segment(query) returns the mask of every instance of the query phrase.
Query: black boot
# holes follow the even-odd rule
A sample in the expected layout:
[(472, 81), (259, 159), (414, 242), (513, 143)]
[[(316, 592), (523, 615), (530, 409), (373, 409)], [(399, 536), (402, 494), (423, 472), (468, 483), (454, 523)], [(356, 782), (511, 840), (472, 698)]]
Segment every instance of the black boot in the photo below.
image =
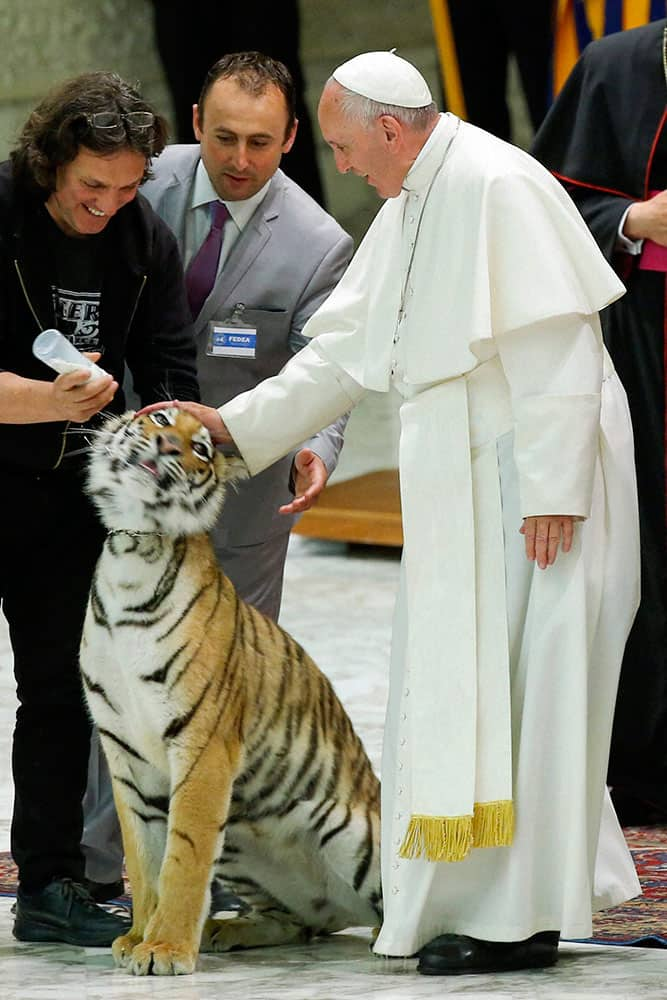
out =
[(557, 962), (559, 931), (539, 932), (523, 942), (488, 942), (463, 935), (449, 934), (441, 935), (424, 946), (419, 953), (418, 973), (429, 975), (454, 975), (501, 972), (529, 968), (539, 968), (551, 966)]
[(85, 887), (67, 878), (52, 880), (43, 890), (28, 894), (19, 889), (17, 896), (16, 915), (13, 932), (18, 940), (36, 942), (60, 942), (87, 947), (109, 947), (115, 938), (128, 932), (131, 924), (129, 913), (125, 916), (109, 912), (96, 904)]

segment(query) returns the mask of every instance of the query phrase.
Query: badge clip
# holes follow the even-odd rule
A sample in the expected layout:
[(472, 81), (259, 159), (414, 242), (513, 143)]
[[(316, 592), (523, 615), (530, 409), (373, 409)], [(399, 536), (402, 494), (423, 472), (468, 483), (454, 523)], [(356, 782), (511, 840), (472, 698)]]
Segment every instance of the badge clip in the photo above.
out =
[(243, 323), (243, 316), (246, 307), (244, 303), (237, 303), (234, 307), (231, 315), (228, 321), (230, 325), (237, 326), (241, 326)]

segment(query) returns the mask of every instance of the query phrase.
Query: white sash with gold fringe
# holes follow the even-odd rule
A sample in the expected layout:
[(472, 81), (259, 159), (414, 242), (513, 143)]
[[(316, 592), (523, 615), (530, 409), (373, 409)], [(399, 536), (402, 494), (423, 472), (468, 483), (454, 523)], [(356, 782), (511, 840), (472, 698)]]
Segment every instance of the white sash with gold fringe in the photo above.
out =
[[(471, 442), (466, 378), (439, 383), (404, 402), (401, 408), (400, 470), (407, 600), (406, 683), (410, 693), (411, 796), (409, 825), (399, 853), (402, 857), (450, 861), (462, 860), (472, 848), (510, 845), (513, 833), (511, 731), (508, 646), (505, 593), (505, 567), (500, 490), (495, 441), (499, 425), (497, 412), (490, 412), (491, 439), (470, 450), (476, 436), (484, 438), (483, 428), (475, 428)], [(485, 406), (493, 411), (494, 385), (503, 377), (495, 360), (476, 370), (478, 385), (483, 378)], [(509, 430), (512, 415), (501, 414)], [(503, 391), (494, 393), (502, 408)]]

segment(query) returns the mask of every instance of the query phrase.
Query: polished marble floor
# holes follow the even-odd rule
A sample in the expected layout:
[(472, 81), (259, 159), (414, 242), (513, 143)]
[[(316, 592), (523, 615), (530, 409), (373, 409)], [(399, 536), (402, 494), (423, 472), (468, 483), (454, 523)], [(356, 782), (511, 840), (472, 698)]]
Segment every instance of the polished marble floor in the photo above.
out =
[[(560, 963), (552, 970), (453, 979), (429, 978), (415, 975), (415, 960), (380, 960), (369, 953), (369, 932), (352, 930), (307, 946), (202, 957), (195, 975), (176, 979), (134, 979), (114, 968), (107, 950), (18, 944), (11, 935), (10, 899), (0, 899), (0, 1000), (127, 1000), (144, 997), (172, 997), (178, 1000), (360, 1000), (413, 1000), (436, 997), (494, 1000), (582, 1000), (593, 997), (602, 1000), (665, 1000), (667, 996), (667, 952), (647, 949), (562, 945)], [(282, 622), (303, 644), (332, 679), (366, 743), (372, 762), (379, 764), (391, 617), (398, 574), (398, 554), (392, 550), (359, 548), (295, 537), (290, 550)], [(9, 769), (9, 751), (14, 705), (14, 693), (6, 631), (0, 623), (0, 850), (8, 850), (12, 790)]]

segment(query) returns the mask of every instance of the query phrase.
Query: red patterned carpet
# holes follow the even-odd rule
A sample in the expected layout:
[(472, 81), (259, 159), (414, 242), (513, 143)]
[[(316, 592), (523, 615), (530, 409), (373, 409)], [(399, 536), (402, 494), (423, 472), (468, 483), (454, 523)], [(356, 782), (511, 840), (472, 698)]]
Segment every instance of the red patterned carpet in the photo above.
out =
[(617, 907), (594, 915), (592, 942), (606, 944), (667, 948), (667, 827), (663, 826), (625, 827), (624, 833), (638, 873), (643, 895)]
[[(622, 945), (667, 948), (667, 827), (646, 827), (626, 828), (624, 832), (636, 866), (643, 891), (643, 895), (622, 905), (594, 916), (594, 936), (588, 940), (599, 944)], [(0, 895), (16, 896), (16, 869), (9, 854), (0, 852)]]

